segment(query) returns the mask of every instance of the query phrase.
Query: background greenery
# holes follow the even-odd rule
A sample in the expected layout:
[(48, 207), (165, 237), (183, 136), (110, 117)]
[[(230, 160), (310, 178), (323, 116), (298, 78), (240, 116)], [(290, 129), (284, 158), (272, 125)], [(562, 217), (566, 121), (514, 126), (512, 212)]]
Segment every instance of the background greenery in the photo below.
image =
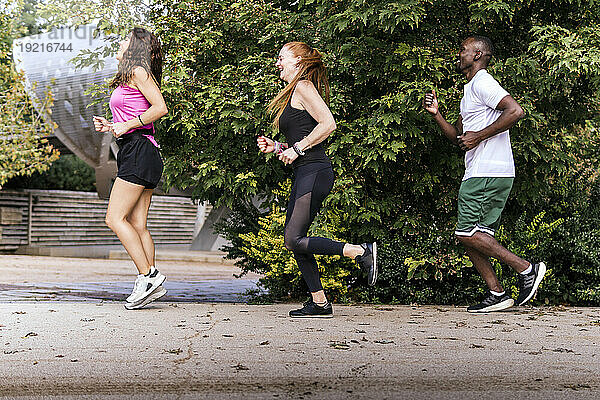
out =
[[(335, 186), (312, 230), (357, 243), (373, 239), (380, 243), (382, 272), (377, 287), (368, 289), (352, 262), (331, 258), (321, 258), (326, 288), (332, 297), (342, 300), (465, 304), (480, 296), (484, 286), (453, 237), (457, 193), (463, 171), (463, 152), (446, 141), (420, 106), (424, 91), (436, 87), (444, 116), (456, 120), (465, 79), (452, 71), (459, 42), (470, 33), (486, 34), (497, 46), (497, 56), (489, 70), (528, 113), (511, 131), (517, 176), (499, 237), (509, 248), (532, 261), (545, 260), (551, 270), (539, 289), (539, 302), (600, 305), (600, 269), (598, 263), (598, 114), (600, 45), (598, 23), (600, 11), (593, 1), (492, 0), (467, 2), (447, 0), (302, 0), (295, 2), (271, 0), (157, 0), (138, 14), (122, 12), (122, 1), (81, 3), (73, 1), (49, 1), (41, 9), (55, 23), (83, 23), (99, 17), (101, 30), (115, 39), (135, 24), (146, 24), (161, 38), (166, 56), (163, 90), (171, 113), (159, 122), (158, 136), (166, 162), (165, 176), (169, 185), (194, 188), (194, 197), (232, 208), (232, 218), (219, 226), (233, 244), (227, 250), (245, 270), (267, 273), (262, 282), (274, 298), (299, 297), (305, 290), (291, 254), (281, 247), (282, 215), (291, 172), (273, 157), (258, 154), (255, 141), (259, 134), (273, 136), (264, 106), (282, 87), (273, 64), (280, 47), (290, 40), (304, 40), (325, 54), (332, 86), (331, 107), (339, 127), (329, 138), (329, 153), (337, 176)], [(507, 288), (514, 286), (514, 274), (504, 266), (495, 266)], [(102, 49), (85, 54), (78, 62), (91, 64)]]
[[(21, 1), (12, 6), (4, 7), (0, 10), (0, 189), (9, 179), (19, 176), (29, 176), (35, 173), (47, 170), (50, 163), (58, 158), (58, 153), (47, 141), (44, 137), (52, 132), (52, 127), (43, 120), (39, 113), (35, 111), (31, 100), (26, 93), (24, 78), (15, 68), (12, 56), (12, 43), (15, 38), (34, 33), (31, 23), (31, 13), (34, 3), (30, 2), (25, 6)], [(53, 99), (49, 92), (45, 98), (40, 100), (40, 108), (47, 111), (51, 106)]]
[(25, 188), (32, 189), (61, 190), (86, 191), (95, 191), (95, 173), (93, 168), (88, 165), (74, 154), (62, 154), (59, 158), (50, 165), (48, 169), (42, 172), (36, 172), (30, 175), (22, 176), (18, 176), (11, 179), (4, 185), (4, 189), (21, 189)]

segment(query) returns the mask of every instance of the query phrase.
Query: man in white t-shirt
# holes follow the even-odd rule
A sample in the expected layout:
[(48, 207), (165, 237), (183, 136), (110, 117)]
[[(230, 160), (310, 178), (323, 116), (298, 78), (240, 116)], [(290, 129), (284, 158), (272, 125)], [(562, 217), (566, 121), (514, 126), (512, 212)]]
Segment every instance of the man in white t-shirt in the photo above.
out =
[(511, 307), (515, 302), (503, 289), (489, 260), (492, 257), (511, 266), (519, 275), (519, 291), (517, 302), (521, 306), (533, 297), (546, 271), (546, 265), (542, 262), (534, 265), (507, 250), (495, 240), (494, 235), (513, 183), (515, 172), (509, 130), (525, 113), (519, 105), (486, 70), (493, 54), (493, 45), (486, 36), (470, 36), (462, 42), (456, 67), (457, 71), (465, 75), (468, 81), (464, 88), (464, 94), (460, 104), (460, 115), (454, 126), (446, 121), (439, 112), (436, 91), (426, 94), (423, 103), (425, 109), (429, 112), (448, 139), (465, 151), (465, 174), (459, 191), (458, 208), (458, 221), (455, 234), (464, 246), (469, 257), (485, 281), (490, 292), (481, 303), (468, 307), (468, 312), (484, 312), (497, 311)]

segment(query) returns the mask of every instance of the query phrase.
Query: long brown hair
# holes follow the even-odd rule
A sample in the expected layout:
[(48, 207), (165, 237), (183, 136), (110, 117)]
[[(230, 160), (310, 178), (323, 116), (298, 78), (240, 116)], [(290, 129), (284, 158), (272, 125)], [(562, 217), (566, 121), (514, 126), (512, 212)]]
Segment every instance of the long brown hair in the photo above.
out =
[(119, 63), (117, 72), (110, 84), (111, 89), (121, 85), (125, 85), (131, 81), (135, 67), (140, 66), (151, 76), (159, 87), (162, 79), (162, 71), (163, 57), (160, 43), (156, 37), (150, 32), (143, 28), (137, 27), (131, 31), (129, 45), (123, 54), (122, 60)]
[(303, 42), (289, 42), (282, 47), (289, 49), (295, 57), (302, 57), (298, 62), (299, 71), (289, 84), (281, 91), (277, 95), (269, 104), (267, 107), (268, 112), (272, 115), (276, 113), (273, 123), (274, 129), (278, 130), (279, 126), (279, 119), (291, 97), (298, 82), (304, 79), (311, 81), (327, 104), (329, 103), (329, 95), (330, 90), (327, 75), (326, 68), (322, 61), (322, 56), (320, 52)]

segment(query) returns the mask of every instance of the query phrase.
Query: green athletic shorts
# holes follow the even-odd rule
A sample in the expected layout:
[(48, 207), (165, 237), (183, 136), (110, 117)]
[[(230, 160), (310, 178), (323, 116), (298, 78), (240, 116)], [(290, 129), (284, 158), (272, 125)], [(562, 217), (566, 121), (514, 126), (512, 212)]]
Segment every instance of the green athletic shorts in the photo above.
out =
[(510, 177), (492, 178), (478, 177), (474, 177), (463, 181), (460, 187), (458, 199), (458, 220), (455, 232), (456, 236), (471, 236), (478, 231), (487, 233), (493, 236), (495, 231), (499, 226), (501, 214), (504, 208), (513, 184), (514, 178)]

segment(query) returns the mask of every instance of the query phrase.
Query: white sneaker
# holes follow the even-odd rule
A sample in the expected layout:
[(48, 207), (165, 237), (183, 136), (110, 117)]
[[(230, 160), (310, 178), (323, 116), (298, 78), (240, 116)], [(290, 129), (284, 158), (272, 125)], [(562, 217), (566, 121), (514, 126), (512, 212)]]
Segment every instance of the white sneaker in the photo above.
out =
[(132, 293), (126, 300), (129, 303), (133, 304), (137, 304), (141, 303), (144, 299), (150, 295), (165, 281), (166, 277), (159, 272), (155, 267), (151, 267), (151, 269), (148, 276), (141, 274), (137, 276)]
[(148, 304), (158, 299), (166, 294), (167, 290), (161, 285), (160, 285), (148, 296), (139, 303), (126, 303), (125, 308), (128, 310), (133, 310), (142, 308)]

